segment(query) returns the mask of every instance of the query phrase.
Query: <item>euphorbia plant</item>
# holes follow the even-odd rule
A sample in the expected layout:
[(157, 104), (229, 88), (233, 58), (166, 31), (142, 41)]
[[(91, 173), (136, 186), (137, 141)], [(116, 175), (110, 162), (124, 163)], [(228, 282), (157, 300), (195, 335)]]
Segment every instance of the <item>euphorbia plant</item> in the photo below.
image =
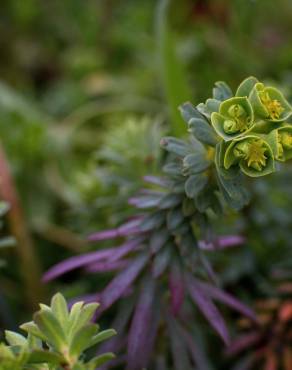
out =
[(87, 360), (85, 356), (85, 350), (115, 335), (115, 331), (111, 329), (103, 331), (99, 331), (99, 326), (90, 322), (98, 306), (97, 303), (84, 304), (84, 302), (78, 302), (73, 305), (69, 312), (66, 301), (62, 295), (58, 292), (52, 299), (50, 307), (40, 303), (40, 310), (34, 314), (33, 321), (21, 325), (21, 329), (27, 333), (26, 337), (18, 333), (7, 331), (5, 333), (5, 337), (8, 344), (0, 343), (0, 368), (4, 370), (19, 370), (26, 369), (31, 370), (35, 369), (44, 370), (94, 370), (115, 356), (111, 353), (105, 353)]
[[(127, 307), (117, 313), (115, 324), (121, 336), (110, 343), (110, 348), (122, 351), (126, 344), (127, 350), (126, 364), (128, 370), (140, 370), (150, 364), (152, 369), (161, 368), (190, 369), (195, 365), (201, 368), (208, 368), (208, 363), (193, 335), (196, 323), (191, 303), (192, 301), (225, 342), (229, 344), (229, 336), (226, 324), (214, 301), (221, 302), (257, 322), (253, 311), (220, 288), (220, 281), (206, 257), (206, 253), (219, 253), (221, 249), (244, 243), (244, 238), (237, 235), (217, 235), (213, 227), (213, 218), (223, 217), (230, 207), (239, 210), (249, 202), (250, 196), (245, 179), (267, 175), (275, 171), (275, 161), (289, 159), (283, 153), (289, 143), (289, 123), (283, 123), (291, 113), (291, 108), (278, 90), (261, 86), (253, 76), (240, 83), (234, 97), (230, 88), (223, 82), (217, 83), (213, 91), (213, 97), (195, 107), (188, 102), (179, 107), (191, 137), (185, 140), (168, 137), (161, 139), (161, 145), (169, 154), (163, 170), (164, 176), (158, 178), (149, 176), (144, 179), (152, 185), (128, 201), (138, 209), (137, 216), (118, 228), (95, 233), (88, 238), (93, 242), (111, 239), (124, 239), (123, 245), (74, 257), (55, 266), (45, 274), (44, 279), (48, 281), (76, 268), (84, 267), (88, 273), (101, 273), (105, 271), (119, 271), (104, 290), (91, 298), (100, 300), (103, 311), (119, 300), (128, 302)], [(169, 345), (172, 356), (172, 364), (161, 355), (159, 346), (153, 351), (158, 332), (169, 339)], [(279, 160), (279, 144), (283, 146), (282, 156)], [(274, 137), (274, 130), (281, 133)]]

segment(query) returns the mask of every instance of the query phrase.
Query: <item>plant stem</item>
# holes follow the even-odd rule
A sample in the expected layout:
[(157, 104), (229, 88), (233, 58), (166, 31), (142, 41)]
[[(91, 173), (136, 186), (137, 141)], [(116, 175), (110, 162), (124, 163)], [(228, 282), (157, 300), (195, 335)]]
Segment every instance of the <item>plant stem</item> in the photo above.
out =
[(28, 305), (33, 309), (36, 307), (37, 303), (42, 300), (42, 287), (40, 278), (41, 274), (38, 260), (34, 252), (33, 241), (27, 226), (21, 205), (14, 182), (12, 177), (7, 159), (5, 153), (1, 144), (0, 145), (0, 197), (10, 205), (10, 209), (7, 216), (8, 218), (11, 234), (15, 237), (17, 242), (16, 249), (18, 255), (20, 266), (20, 270), (23, 278), (26, 297)]

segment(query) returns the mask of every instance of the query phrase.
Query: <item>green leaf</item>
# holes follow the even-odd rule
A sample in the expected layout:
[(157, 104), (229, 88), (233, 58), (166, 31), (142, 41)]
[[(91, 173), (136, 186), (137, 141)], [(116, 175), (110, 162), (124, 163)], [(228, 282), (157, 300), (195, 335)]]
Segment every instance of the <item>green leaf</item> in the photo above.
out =
[(67, 328), (68, 335), (69, 341), (71, 338), (71, 336), (74, 331), (75, 326), (79, 319), (81, 312), (82, 306), (83, 308), (84, 303), (85, 302), (82, 301), (74, 303), (70, 311), (69, 316)]
[(90, 369), (90, 370), (94, 370), (97, 367), (99, 367), (109, 361), (115, 358), (115, 355), (112, 353), (107, 353), (103, 354), (93, 358), (93, 359), (86, 364)]
[(28, 333), (28, 335), (27, 340), (29, 349), (42, 349), (42, 340), (39, 338), (35, 336), (30, 333)]
[(160, 211), (149, 214), (150, 215), (146, 216), (139, 228), (143, 231), (147, 231), (159, 228), (163, 223), (165, 219), (165, 213), (163, 212), (158, 212)]
[(172, 251), (174, 247), (171, 243), (169, 243), (155, 256), (153, 261), (152, 268), (152, 273), (155, 278), (157, 278), (162, 275), (168, 266), (171, 260), (172, 255)]
[(202, 118), (193, 118), (189, 121), (188, 128), (189, 126), (188, 131), (194, 135), (197, 139), (203, 143), (211, 146), (215, 146), (218, 141), (218, 137), (213, 129), (209, 124), (207, 121)]
[(184, 119), (188, 124), (188, 131), (192, 133), (199, 141), (208, 145), (215, 146), (218, 140), (217, 136), (213, 129), (205, 118), (190, 102), (186, 102), (179, 107), (181, 114)]
[(53, 297), (51, 301), (51, 308), (54, 315), (56, 317), (63, 329), (66, 329), (68, 322), (69, 315), (67, 305), (67, 303), (65, 299), (61, 293), (56, 293)]
[(70, 344), (69, 349), (70, 356), (75, 356), (73, 357), (79, 358), (79, 357), (83, 351), (91, 346), (91, 342), (92, 338), (96, 335), (99, 329), (98, 325), (91, 324), (87, 324), (87, 325), (81, 327), (75, 334), (72, 339)]
[(193, 198), (199, 194), (204, 188), (207, 185), (208, 181), (208, 177), (204, 174), (197, 174), (190, 176), (187, 180), (185, 184), (185, 191), (187, 195), (189, 198)]
[(207, 159), (207, 155), (205, 151), (204, 153), (196, 153), (187, 155), (183, 160), (184, 172), (184, 174), (190, 174), (190, 173), (194, 174), (202, 172), (206, 170), (211, 164), (211, 162)]
[(62, 350), (66, 344), (66, 339), (65, 334), (60, 324), (53, 314), (53, 313), (47, 310), (41, 310), (34, 314), (33, 318), (38, 327), (45, 336), (47, 340), (52, 346), (58, 350)]
[(232, 97), (233, 95), (232, 91), (228, 85), (224, 82), (223, 81), (219, 81), (215, 83), (215, 87), (213, 89), (213, 98), (220, 101), (223, 101)]
[(198, 119), (202, 118), (202, 116), (198, 110), (192, 105), (192, 103), (187, 101), (179, 106), (179, 110), (181, 114), (182, 117), (186, 123), (190, 123), (188, 122), (193, 118), (198, 118)]
[(6, 330), (5, 333), (5, 338), (9, 345), (14, 346), (27, 346), (27, 339), (22, 335), (18, 333), (16, 333), (12, 331)]
[(117, 334), (117, 332), (113, 329), (108, 329), (101, 332), (96, 335), (91, 339), (91, 343), (90, 346), (93, 346), (108, 339)]
[(168, 230), (164, 228), (155, 232), (151, 234), (149, 242), (151, 252), (153, 253), (157, 253), (163, 246), (166, 243), (170, 236)]
[(180, 162), (171, 162), (167, 164), (163, 167), (163, 172), (165, 172), (167, 174), (174, 176), (181, 176), (182, 174), (182, 163)]
[(210, 120), (212, 112), (218, 112), (220, 107), (221, 101), (214, 99), (207, 99), (205, 103), (201, 103), (196, 106), (198, 107), (196, 107), (199, 112)]
[[(90, 322), (95, 312), (99, 306), (99, 304), (97, 303), (91, 303), (84, 305), (81, 309), (81, 311), (79, 311), (79, 305), (75, 307), (75, 313), (71, 315), (72, 322), (70, 332), (70, 337), (74, 336), (77, 331)], [(73, 317), (75, 317), (74, 324), (73, 323)]]
[(28, 322), (21, 325), (20, 328), (30, 334), (39, 338), (44, 341), (46, 340), (46, 336), (44, 335), (33, 321), (29, 322)]
[(240, 97), (244, 97), (244, 96), (248, 97), (255, 84), (258, 82), (257, 78), (256, 78), (252, 76), (243, 80), (239, 86), (236, 92), (235, 96)]
[(162, 147), (166, 150), (179, 156), (182, 157), (186, 156), (191, 150), (191, 148), (189, 144), (183, 140), (174, 138), (172, 137), (166, 137), (162, 138), (160, 143)]
[(161, 209), (166, 209), (174, 207), (178, 205), (182, 200), (182, 196), (179, 194), (171, 194), (171, 193), (164, 196), (159, 203), (158, 206)]
[(216, 157), (215, 162), (218, 176), (219, 186), (225, 200), (231, 208), (239, 210), (248, 204), (250, 200), (250, 194), (243, 184), (243, 179), (240, 173), (239, 168), (232, 168), (228, 170), (224, 169), (221, 165), (222, 161), (224, 157), (224, 149), (227, 145), (225, 143), (221, 143), (216, 146)]
[(42, 363), (47, 363), (51, 365), (59, 365), (64, 363), (65, 361), (62, 355), (61, 355), (57, 353), (46, 350), (42, 350), (41, 349), (37, 350), (33, 350), (29, 357), (29, 363), (33, 364)]
[(171, 209), (167, 214), (167, 226), (169, 230), (173, 230), (177, 228), (184, 220), (184, 216), (181, 209), (179, 208), (177, 209)]

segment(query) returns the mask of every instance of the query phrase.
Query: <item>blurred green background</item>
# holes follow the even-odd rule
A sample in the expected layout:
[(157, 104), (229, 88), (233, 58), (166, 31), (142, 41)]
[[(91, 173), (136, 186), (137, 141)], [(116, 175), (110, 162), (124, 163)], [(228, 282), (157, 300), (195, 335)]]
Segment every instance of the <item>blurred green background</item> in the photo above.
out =
[[(188, 99), (196, 104), (208, 98), (215, 81), (226, 80), (234, 89), (245, 76), (252, 75), (280, 86), (291, 101), (292, 67), (292, 2), (288, 0), (158, 0), (2, 0), (0, 18), (0, 139), (3, 152), (0, 156), (0, 177), (8, 178), (16, 193), (12, 197), (12, 216), (4, 219), (3, 235), (12, 234), (18, 240), (15, 248), (0, 252), (6, 262), (0, 273), (0, 327), (14, 327), (21, 321), (27, 318), (38, 300), (47, 300), (53, 291), (60, 289), (70, 298), (96, 290), (108, 277), (85, 276), (75, 273), (48, 287), (43, 287), (39, 280), (40, 273), (64, 258), (93, 248), (84, 241), (89, 232), (116, 225), (133, 212), (126, 199), (142, 185), (144, 175), (158, 173), (164, 157), (159, 148), (159, 140), (165, 133), (180, 136), (186, 135), (185, 126), (178, 113), (177, 106)], [(229, 225), (235, 230), (245, 230), (252, 238), (250, 245), (254, 249), (233, 256), (237, 269), (230, 270), (230, 260), (218, 259), (217, 263), (227, 284), (236, 284), (241, 278), (255, 281), (257, 272), (261, 275), (256, 284), (264, 291), (269, 290), (269, 285), (265, 280), (269, 275), (270, 262), (287, 256), (286, 248), (292, 243), (289, 231), (291, 224), (289, 188), (287, 184), (291, 171), (287, 169), (286, 178), (274, 177), (263, 184), (260, 180), (253, 189), (258, 199), (241, 218), (231, 215)], [(10, 199), (1, 182), (0, 197)], [(10, 178), (4, 167), (8, 162), (11, 170)], [(21, 222), (15, 228), (15, 219)]]

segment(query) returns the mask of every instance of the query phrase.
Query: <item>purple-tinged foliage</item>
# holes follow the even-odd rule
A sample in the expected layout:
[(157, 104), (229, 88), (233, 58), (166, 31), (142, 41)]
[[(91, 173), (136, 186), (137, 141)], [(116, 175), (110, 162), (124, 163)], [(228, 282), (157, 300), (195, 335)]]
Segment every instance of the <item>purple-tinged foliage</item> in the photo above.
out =
[(239, 235), (229, 235), (227, 236), (219, 237), (215, 240), (211, 242), (201, 241), (199, 241), (199, 247), (203, 250), (212, 251), (216, 250), (220, 250), (241, 245), (245, 242), (245, 238)]
[(139, 370), (148, 365), (153, 348), (154, 341), (156, 330), (157, 330), (159, 309), (157, 311), (158, 299), (156, 289), (156, 281), (150, 277), (148, 280), (143, 283), (143, 288), (140, 293), (131, 325), (129, 331), (127, 348), (128, 348), (127, 360), (128, 370)]
[(129, 221), (118, 228), (99, 232), (92, 234), (88, 237), (88, 240), (93, 242), (111, 239), (122, 237), (124, 237), (141, 233), (141, 231), (138, 227), (140, 223), (140, 217), (136, 217), (135, 219)]
[(88, 253), (78, 256), (72, 257), (64, 261), (57, 264), (47, 271), (43, 276), (43, 281), (47, 282), (75, 269), (80, 267), (89, 266), (96, 262), (101, 261), (105, 262), (108, 261), (112, 262), (117, 261), (117, 255), (119, 258), (123, 257), (125, 253), (128, 253), (139, 246), (141, 242), (141, 239), (134, 239), (136, 240), (131, 240), (118, 247), (101, 250), (94, 252)]
[(230, 342), (230, 339), (226, 325), (223, 318), (221, 314), (213, 302), (210, 296), (203, 288), (203, 287), (198, 284), (196, 280), (188, 276), (187, 279), (187, 285), (190, 296), (201, 312), (206, 318), (210, 324), (221, 337), (227, 346)]
[[(164, 138), (161, 144), (170, 154), (164, 169), (165, 178), (148, 176), (144, 180), (149, 183), (149, 189), (144, 189), (129, 201), (137, 210), (137, 217), (133, 218), (118, 228), (94, 233), (87, 238), (93, 242), (121, 238), (125, 241), (121, 246), (102, 250), (71, 258), (54, 267), (45, 274), (44, 280), (48, 281), (76, 268), (82, 267), (91, 272), (98, 272), (117, 269), (116, 274), (108, 284), (99, 294), (101, 313), (119, 301), (131, 304), (126, 317), (121, 319), (119, 309), (112, 325), (120, 334), (109, 343), (116, 352), (127, 353), (125, 360), (127, 370), (139, 370), (154, 365), (162, 369), (170, 367), (167, 361), (161, 361), (161, 356), (157, 347), (156, 333), (167, 336), (166, 349), (172, 356), (175, 370), (192, 370), (195, 364), (200, 369), (209, 369), (204, 356), (196, 347), (196, 341), (190, 327), (185, 327), (185, 311), (188, 312), (188, 322), (196, 321), (197, 315), (188, 309), (195, 306), (227, 345), (230, 341), (229, 332), (222, 315), (213, 301), (218, 301), (255, 321), (255, 316), (251, 310), (218, 287), (220, 282), (204, 252), (219, 253), (223, 250), (243, 244), (245, 240), (242, 236), (234, 235), (209, 237), (215, 235), (212, 225), (213, 216), (223, 217), (227, 205), (237, 209), (248, 203), (248, 197), (238, 172), (230, 170), (227, 175), (225, 170), (221, 168), (219, 138), (211, 126), (207, 115), (202, 114), (189, 103), (181, 107), (182, 114), (188, 124), (191, 137), (189, 141), (180, 140), (173, 138)], [(216, 90), (223, 88), (221, 96), (226, 96), (225, 85), (220, 84)]]
[(183, 274), (181, 267), (178, 263), (174, 263), (171, 267), (169, 275), (169, 280), (170, 300), (170, 304), (171, 312), (174, 316), (178, 315), (183, 304), (185, 296), (185, 286)]
[(101, 307), (101, 311), (103, 311), (110, 307), (114, 302), (120, 298), (131, 285), (135, 280), (141, 271), (145, 266), (148, 260), (148, 256), (146, 254), (142, 254), (134, 259), (133, 260), (131, 265), (113, 278), (113, 279), (104, 290), (101, 294), (100, 299)]

